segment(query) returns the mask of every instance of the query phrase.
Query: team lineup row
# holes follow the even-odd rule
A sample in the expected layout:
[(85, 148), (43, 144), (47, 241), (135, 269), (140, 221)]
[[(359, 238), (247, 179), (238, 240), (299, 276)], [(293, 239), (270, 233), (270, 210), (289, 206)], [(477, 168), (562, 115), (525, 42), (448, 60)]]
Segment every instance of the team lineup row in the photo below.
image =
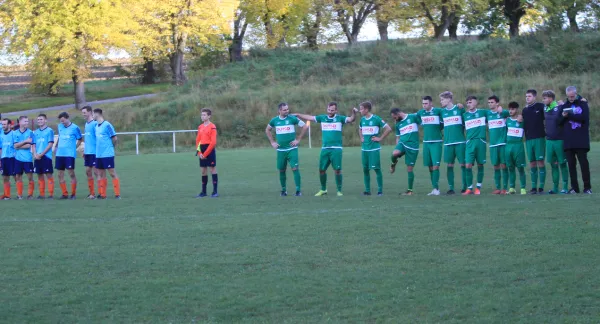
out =
[[(3, 177), (4, 191), (2, 197), (3, 201), (11, 199), (11, 186), (10, 179), (13, 178), (17, 189), (17, 199), (24, 199), (23, 175), (27, 175), (28, 187), (26, 199), (33, 199), (35, 187), (33, 173), (37, 174), (39, 195), (37, 199), (54, 198), (54, 183), (53, 170), (57, 169), (61, 194), (60, 199), (75, 199), (77, 190), (77, 179), (74, 171), (78, 148), (85, 139), (84, 154), (84, 162), (88, 183), (89, 192), (88, 199), (106, 199), (108, 182), (107, 177), (107, 171), (111, 175), (115, 197), (120, 200), (120, 181), (115, 170), (115, 149), (117, 138), (113, 125), (104, 119), (102, 110), (87, 106), (82, 108), (82, 113), (86, 122), (83, 135), (78, 126), (71, 122), (68, 113), (63, 112), (58, 115), (58, 138), (56, 143), (53, 129), (47, 125), (47, 118), (46, 114), (41, 114), (36, 118), (37, 128), (34, 132), (29, 127), (29, 119), (25, 116), (19, 117), (17, 129), (13, 129), (10, 119), (2, 119), (2, 125), (3, 131), (1, 135), (2, 144), (0, 148), (0, 171)], [(65, 177), (65, 169), (70, 177), (71, 194), (68, 192)], [(95, 195), (95, 181), (98, 188), (98, 196)], [(55, 147), (55, 159), (53, 167), (53, 147)], [(46, 183), (48, 192), (46, 197)]]
[[(442, 157), (447, 166), (448, 195), (455, 194), (454, 179), (454, 165), (457, 159), (461, 167), (462, 195), (480, 194), (483, 180), (488, 148), (494, 169), (495, 189), (492, 194), (515, 194), (517, 171), (519, 176), (521, 194), (527, 194), (525, 169), (527, 156), (530, 162), (532, 188), (530, 194), (544, 194), (546, 174), (546, 159), (552, 170), (553, 188), (547, 193), (579, 193), (575, 163), (578, 159), (582, 169), (585, 193), (591, 193), (591, 188), (587, 155), (589, 148), (589, 113), (586, 100), (577, 95), (574, 86), (567, 89), (568, 97), (565, 102), (557, 102), (555, 92), (547, 90), (543, 94), (543, 104), (536, 101), (537, 93), (534, 89), (526, 92), (526, 106), (520, 114), (518, 102), (510, 102), (507, 110), (502, 109), (499, 98), (493, 95), (488, 98), (489, 111), (478, 108), (479, 102), (475, 96), (466, 97), (466, 110), (459, 104), (453, 103), (453, 94), (447, 91), (439, 94), (441, 108), (434, 108), (431, 96), (422, 97), (422, 109), (415, 113), (408, 113), (398, 108), (391, 109), (390, 113), (395, 122), (396, 146), (392, 153), (390, 171), (394, 173), (399, 159), (404, 157), (408, 175), (408, 188), (403, 195), (412, 195), (415, 176), (413, 169), (420, 151), (419, 127), (423, 129), (423, 163), (429, 170), (432, 190), (428, 195), (440, 195), (439, 182)], [(383, 195), (383, 179), (380, 159), (381, 141), (392, 132), (392, 127), (372, 112), (371, 102), (362, 102), (358, 109), (354, 108), (349, 116), (338, 115), (338, 107), (334, 101), (327, 106), (327, 114), (315, 116), (303, 114), (290, 114), (288, 105), (284, 102), (279, 105), (279, 115), (270, 121), (265, 131), (272, 145), (277, 151), (277, 168), (280, 172), (281, 196), (287, 196), (286, 170), (289, 163), (294, 175), (297, 196), (301, 195), (301, 179), (298, 167), (298, 145), (309, 125), (303, 121), (320, 122), (322, 133), (322, 147), (319, 164), (321, 189), (314, 196), (327, 195), (327, 169), (331, 165), (334, 170), (338, 197), (342, 195), (342, 127), (355, 121), (358, 112), (362, 115), (358, 129), (361, 142), (365, 195), (371, 195), (370, 169), (376, 173), (377, 195)], [(478, 165), (475, 186), (473, 182), (473, 165)], [(572, 189), (568, 188), (569, 172), (571, 176)], [(296, 137), (296, 126), (303, 128)], [(563, 185), (559, 190), (561, 176)], [(275, 128), (275, 139), (271, 133)]]

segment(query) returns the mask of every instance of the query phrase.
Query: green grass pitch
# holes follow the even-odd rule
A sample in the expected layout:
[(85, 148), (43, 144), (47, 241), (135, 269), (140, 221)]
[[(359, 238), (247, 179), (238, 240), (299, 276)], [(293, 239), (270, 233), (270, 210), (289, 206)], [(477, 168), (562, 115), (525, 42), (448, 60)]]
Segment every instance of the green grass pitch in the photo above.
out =
[[(200, 177), (198, 163), (193, 153), (119, 156), (116, 162), (121, 179), (123, 200), (89, 201), (83, 199), (87, 192), (82, 159), (78, 159), (79, 199), (75, 201), (0, 201), (0, 323), (108, 322), (145, 323), (238, 322), (351, 322), (550, 323), (593, 323), (600, 319), (600, 199), (595, 195), (492, 196), (493, 170), (487, 165), (483, 196), (427, 197), (430, 188), (428, 171), (419, 163), (416, 168), (416, 196), (403, 198), (397, 194), (406, 189), (406, 172), (402, 163), (393, 176), (388, 171), (391, 146), (383, 148), (384, 196), (362, 197), (363, 185), (359, 148), (344, 149), (344, 197), (312, 197), (318, 189), (318, 149), (301, 148), (300, 155), (304, 197), (280, 197), (274, 150), (262, 149), (218, 150), (220, 198), (193, 199), (199, 191)], [(590, 156), (594, 186), (600, 188), (597, 176), (600, 171), (600, 146), (594, 145)], [(335, 193), (334, 177), (329, 170), (329, 191)], [(292, 173), (288, 171), (288, 192), (294, 189)], [(445, 170), (439, 185), (446, 192)], [(552, 181), (547, 176), (547, 190)]]

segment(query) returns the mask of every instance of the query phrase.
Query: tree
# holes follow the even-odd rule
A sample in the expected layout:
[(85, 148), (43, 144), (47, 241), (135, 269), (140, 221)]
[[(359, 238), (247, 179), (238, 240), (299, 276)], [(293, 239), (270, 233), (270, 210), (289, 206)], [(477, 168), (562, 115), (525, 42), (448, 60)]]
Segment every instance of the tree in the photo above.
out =
[(370, 0), (334, 0), (334, 7), (337, 14), (337, 20), (340, 25), (342, 30), (350, 46), (354, 44), (358, 41), (358, 36), (362, 27), (369, 16), (371, 14), (377, 9), (377, 4)]
[(57, 81), (63, 83), (71, 79), (74, 85), (75, 103), (78, 109), (86, 103), (85, 95), (84, 80), (90, 73), (90, 67), (96, 63), (98, 57), (105, 55), (113, 48), (128, 48), (131, 44), (128, 23), (129, 13), (122, 10), (122, 0), (90, 1), (65, 0), (61, 1), (47, 0), (7, 0), (0, 8), (1, 39), (9, 54), (19, 55), (27, 59), (28, 68), (37, 82), (57, 85)]

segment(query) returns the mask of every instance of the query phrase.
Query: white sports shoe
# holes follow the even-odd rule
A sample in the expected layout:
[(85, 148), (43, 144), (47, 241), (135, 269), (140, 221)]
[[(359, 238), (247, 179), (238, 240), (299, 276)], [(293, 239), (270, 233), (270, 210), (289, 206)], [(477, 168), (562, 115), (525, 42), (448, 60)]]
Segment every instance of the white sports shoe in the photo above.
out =
[(437, 189), (433, 189), (431, 193), (428, 194), (428, 196), (438, 196), (440, 195), (440, 191)]

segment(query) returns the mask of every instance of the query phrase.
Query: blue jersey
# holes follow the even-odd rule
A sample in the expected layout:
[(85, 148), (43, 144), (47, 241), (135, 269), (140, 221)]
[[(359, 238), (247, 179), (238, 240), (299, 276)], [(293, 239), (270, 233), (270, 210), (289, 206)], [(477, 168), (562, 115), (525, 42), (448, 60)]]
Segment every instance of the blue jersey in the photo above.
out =
[(84, 150), (84, 154), (89, 155), (95, 155), (96, 153), (96, 136), (95, 131), (97, 124), (96, 120), (91, 120), (93, 121), (86, 122), (84, 130), (84, 139), (85, 145)]
[(96, 129), (96, 158), (101, 158), (114, 157), (115, 153), (114, 146), (112, 141), (112, 137), (117, 136), (113, 125), (106, 121), (102, 121), (104, 122), (97, 124)]
[(15, 144), (14, 137), (14, 131), (9, 131), (8, 133), (0, 132), (2, 133), (0, 136), (2, 143), (1, 150), (2, 148), (1, 157), (2, 158), (11, 158), (15, 157), (16, 151), (15, 153), (14, 142)]
[(71, 157), (76, 158), (77, 153), (76, 151), (77, 145), (77, 141), (81, 139), (82, 135), (79, 127), (72, 123), (67, 127), (62, 124), (58, 124), (59, 141), (56, 150), (56, 157)]
[[(33, 156), (31, 146), (28, 148), (16, 148), (16, 153), (15, 157), (17, 161), (24, 162), (33, 162)], [(23, 133), (20, 129), (14, 132), (14, 142), (17, 143), (24, 141), (28, 139), (32, 139), (31, 145), (35, 144), (35, 139), (33, 135), (33, 131), (26, 129)]]
[[(43, 129), (39, 128), (34, 131), (34, 136), (36, 147), (36, 154), (40, 154), (43, 153), (49, 143), (54, 143), (54, 131), (50, 127), (46, 127)], [(49, 149), (45, 156), (52, 159), (52, 149)]]

